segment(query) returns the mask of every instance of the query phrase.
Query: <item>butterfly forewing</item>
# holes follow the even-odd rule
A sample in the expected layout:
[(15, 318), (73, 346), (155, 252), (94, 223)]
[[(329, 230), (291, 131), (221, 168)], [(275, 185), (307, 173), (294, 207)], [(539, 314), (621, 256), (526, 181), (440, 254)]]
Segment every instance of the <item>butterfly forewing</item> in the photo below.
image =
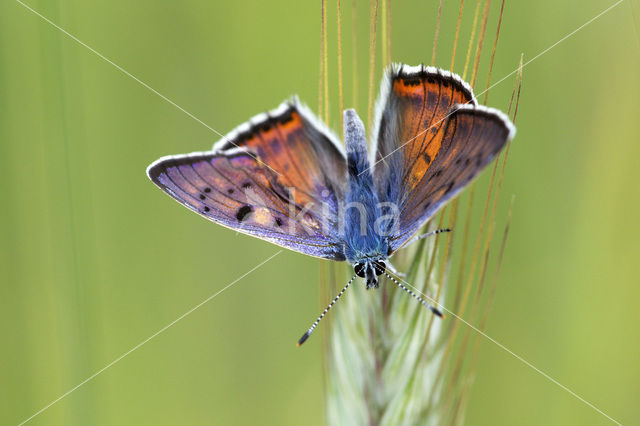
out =
[(196, 212), (217, 223), (309, 255), (342, 261), (344, 257), (337, 233), (338, 198), (342, 193), (342, 182), (320, 165), (330, 157), (334, 168), (344, 170), (344, 155), (323, 129), (306, 119), (295, 104), (287, 104), (270, 114), (254, 118), (250, 124), (242, 126), (214, 147), (212, 152), (197, 153), (160, 159), (149, 167), (148, 174), (154, 183), (174, 198)]
[(344, 195), (344, 181), (346, 162), (342, 148), (337, 138), (302, 105), (295, 99), (290, 102), (286, 102), (274, 111), (254, 117), (248, 124), (241, 126), (213, 147), (213, 152), (220, 152), (241, 147), (251, 152), (278, 176), (278, 182), (286, 188), (296, 188), (292, 196), (298, 204), (317, 204), (329, 201), (332, 211), (337, 214), (338, 202)]
[(388, 194), (391, 199), (402, 198), (402, 191), (415, 188), (435, 157), (440, 147), (448, 113), (454, 105), (468, 103), (475, 105), (476, 101), (471, 90), (467, 84), (454, 74), (431, 67), (415, 67), (397, 66), (391, 68), (386, 74), (376, 116), (377, 127), (374, 131), (376, 149), (371, 163), (375, 163), (377, 185), (381, 194)]

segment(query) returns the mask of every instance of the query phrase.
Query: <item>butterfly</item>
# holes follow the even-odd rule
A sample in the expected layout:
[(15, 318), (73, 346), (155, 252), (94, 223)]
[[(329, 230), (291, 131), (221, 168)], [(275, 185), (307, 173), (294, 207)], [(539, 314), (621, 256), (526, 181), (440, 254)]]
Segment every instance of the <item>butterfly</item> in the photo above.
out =
[(214, 145), (211, 151), (162, 157), (148, 166), (147, 173), (152, 182), (184, 206), (218, 224), (304, 254), (330, 260), (350, 262), (355, 274), (300, 339), (298, 345), (304, 343), (324, 316), (357, 277), (364, 278), (367, 288), (378, 288), (378, 278), (383, 274), (437, 315), (441, 313), (395, 279), (386, 269), (393, 270), (388, 260), (397, 250), (414, 241), (447, 229), (415, 236), (425, 223), (483, 170), (515, 134), (515, 127), (506, 115), (495, 109), (479, 105), (470, 86), (454, 73), (432, 67), (393, 64), (385, 73), (377, 103), (369, 151), (363, 123), (354, 109), (344, 110), (344, 144), (295, 97), (270, 112), (258, 115), (238, 127)]

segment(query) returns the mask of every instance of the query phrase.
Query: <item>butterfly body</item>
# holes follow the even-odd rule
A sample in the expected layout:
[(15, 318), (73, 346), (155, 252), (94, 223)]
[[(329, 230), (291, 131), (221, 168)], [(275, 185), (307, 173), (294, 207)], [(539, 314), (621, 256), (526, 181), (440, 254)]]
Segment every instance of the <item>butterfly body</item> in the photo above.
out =
[[(350, 264), (367, 263), (387, 258), (388, 244), (387, 237), (390, 226), (382, 217), (381, 204), (379, 196), (375, 187), (368, 158), (367, 145), (363, 123), (354, 110), (347, 110), (344, 114), (345, 132), (344, 130), (347, 159), (347, 177), (348, 187), (342, 209), (344, 215), (343, 240), (345, 258)], [(377, 286), (376, 280), (367, 278), (367, 286)]]
[(344, 112), (344, 147), (337, 137), (304, 106), (294, 98), (269, 113), (258, 115), (229, 134), (209, 151), (160, 158), (148, 167), (147, 173), (151, 180), (169, 195), (193, 211), (218, 224), (304, 254), (330, 260), (347, 261), (354, 267), (355, 276), (365, 277), (367, 288), (378, 287), (378, 276), (386, 273), (386, 259), (407, 243), (432, 216), (476, 177), (515, 134), (515, 127), (503, 112), (478, 104), (469, 85), (453, 73), (432, 67), (395, 65), (387, 71), (382, 84), (369, 145), (361, 121), (353, 109)]

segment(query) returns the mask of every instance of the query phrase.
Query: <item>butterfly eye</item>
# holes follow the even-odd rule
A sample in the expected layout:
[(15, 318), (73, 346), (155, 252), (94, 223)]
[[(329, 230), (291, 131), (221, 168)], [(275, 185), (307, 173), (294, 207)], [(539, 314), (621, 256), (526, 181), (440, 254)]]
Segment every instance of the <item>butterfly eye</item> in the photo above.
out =
[(375, 261), (373, 264), (374, 269), (377, 276), (378, 276), (384, 273), (386, 269), (386, 265), (385, 262), (381, 261)]
[(365, 266), (363, 263), (359, 263), (354, 266), (354, 271), (356, 275), (362, 278), (366, 277), (365, 276)]

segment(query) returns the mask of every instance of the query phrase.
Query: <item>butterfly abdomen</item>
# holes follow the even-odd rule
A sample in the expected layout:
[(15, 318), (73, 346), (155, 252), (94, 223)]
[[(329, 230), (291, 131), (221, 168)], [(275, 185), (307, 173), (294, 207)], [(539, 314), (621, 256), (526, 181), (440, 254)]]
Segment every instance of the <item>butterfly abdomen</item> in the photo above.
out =
[(355, 110), (349, 109), (344, 111), (344, 134), (347, 156), (347, 166), (349, 182), (356, 181), (366, 181), (367, 176), (371, 181), (371, 174), (369, 170), (369, 163), (367, 157), (367, 145), (365, 132), (363, 124)]
[(376, 222), (380, 215), (379, 198), (374, 186), (373, 179), (369, 164), (364, 126), (362, 122), (355, 111), (351, 109), (344, 112), (344, 133), (347, 156), (347, 173), (348, 187), (344, 205), (342, 207), (343, 219), (343, 236), (345, 243), (345, 256), (349, 262), (353, 262), (366, 258), (378, 258), (387, 252), (386, 241), (380, 230), (376, 229)]

